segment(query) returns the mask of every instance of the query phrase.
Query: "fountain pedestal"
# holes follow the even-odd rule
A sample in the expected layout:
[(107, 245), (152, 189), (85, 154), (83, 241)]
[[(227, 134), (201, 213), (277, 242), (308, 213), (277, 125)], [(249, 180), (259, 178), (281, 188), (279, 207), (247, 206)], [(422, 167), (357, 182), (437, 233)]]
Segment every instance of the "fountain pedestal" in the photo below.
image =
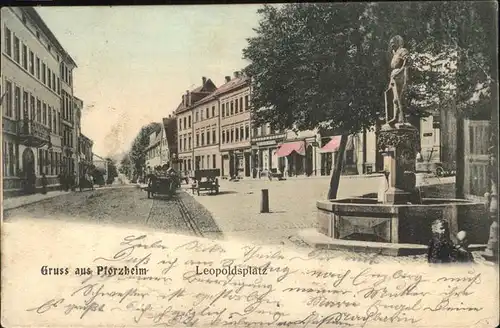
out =
[(379, 202), (386, 204), (405, 204), (413, 202), (418, 202), (419, 200), (415, 198), (415, 187), (416, 181), (415, 174), (416, 158), (419, 136), (418, 130), (410, 124), (397, 124), (393, 127), (388, 125), (383, 126), (378, 135), (377, 145), (384, 157), (384, 168), (386, 179), (385, 186), (380, 189), (378, 197)]
[(483, 203), (454, 199), (422, 199), (417, 191), (415, 169), (419, 134), (416, 128), (408, 124), (397, 124), (393, 126), (383, 126), (378, 135), (377, 145), (384, 155), (385, 176), (380, 178), (383, 186), (378, 193), (378, 197), (368, 198), (356, 197), (321, 201), (317, 201), (318, 221), (318, 232), (300, 236), (305, 242), (318, 248), (345, 249), (366, 252), (374, 252), (389, 255), (403, 255), (423, 253), (427, 252), (427, 245), (432, 236), (431, 225), (434, 220), (443, 219), (448, 223), (451, 240), (459, 230), (467, 230), (469, 241), (475, 244), (482, 242), (487, 231), (487, 223), (484, 219), (485, 207)]

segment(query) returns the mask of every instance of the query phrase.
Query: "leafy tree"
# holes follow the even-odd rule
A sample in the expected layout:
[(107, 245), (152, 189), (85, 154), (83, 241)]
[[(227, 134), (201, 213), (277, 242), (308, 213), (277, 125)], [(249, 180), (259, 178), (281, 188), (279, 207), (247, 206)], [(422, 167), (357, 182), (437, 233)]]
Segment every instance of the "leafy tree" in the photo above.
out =
[(119, 170), (120, 172), (121, 173), (130, 178), (132, 173), (132, 163), (130, 158), (129, 153), (126, 153), (120, 162)]
[[(373, 128), (383, 110), (383, 93), (389, 81), (389, 63), (391, 55), (388, 51), (388, 41), (395, 35), (402, 35), (411, 54), (410, 83), (405, 96), (407, 108), (411, 118), (425, 116), (453, 99), (462, 111), (480, 108), (482, 106), (471, 106), (471, 99), (477, 97), (478, 89), (496, 85), (496, 51), (494, 39), (496, 30), (490, 27), (496, 25), (495, 11), (491, 2), (408, 2), (404, 3), (375, 3), (289, 4), (277, 8), (267, 5), (258, 11), (262, 18), (256, 30), (257, 36), (249, 39), (247, 48), (243, 52), (244, 58), (251, 61), (245, 72), (252, 77), (253, 96), (252, 104), (253, 117), (257, 124), (268, 122), (279, 128), (304, 130), (317, 129), (331, 129), (342, 135), (338, 159), (330, 183), (329, 198), (336, 198), (344, 150), (348, 135)], [(491, 107), (491, 99), (486, 101)]]
[[(258, 11), (263, 16), (256, 31), (258, 36), (249, 39), (247, 48), (243, 50), (244, 57), (252, 62), (245, 70), (252, 78), (252, 101), (254, 117), (257, 124), (268, 122), (281, 129), (311, 130), (332, 130), (342, 135), (337, 161), (330, 182), (329, 199), (336, 198), (344, 153), (347, 142), (348, 135), (371, 129), (376, 125), (384, 107), (383, 95), (388, 83), (388, 68), (390, 57), (388, 53), (388, 42), (390, 38), (380, 39), (379, 35), (383, 30), (370, 10), (373, 5), (365, 3), (337, 3), (333, 4), (289, 4), (279, 8), (267, 5)], [(420, 113), (417, 107), (414, 113)]]
[(152, 132), (159, 132), (161, 128), (161, 124), (154, 122), (147, 125), (143, 126), (133, 142), (130, 152), (129, 151), (130, 160), (133, 165), (134, 172), (138, 176), (142, 176), (144, 168), (146, 159), (146, 149), (149, 144), (149, 137)]
[(108, 184), (112, 184), (115, 178), (118, 177), (118, 171), (114, 160), (108, 157), (106, 159), (108, 167), (108, 174), (106, 183)]

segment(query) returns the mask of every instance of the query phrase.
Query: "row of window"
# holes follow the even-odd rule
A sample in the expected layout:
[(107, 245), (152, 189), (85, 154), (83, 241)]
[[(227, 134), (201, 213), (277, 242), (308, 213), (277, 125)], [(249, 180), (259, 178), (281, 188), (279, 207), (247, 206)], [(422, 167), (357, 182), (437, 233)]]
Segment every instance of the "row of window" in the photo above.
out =
[(62, 142), (63, 146), (67, 146), (72, 147), (74, 146), (72, 130), (65, 126), (63, 129), (63, 138)]
[[(47, 150), (38, 149), (37, 156), (37, 164), (35, 174), (40, 175), (44, 173), (47, 175), (57, 175), (61, 173), (62, 154)], [(3, 177), (25, 176), (26, 172), (22, 172), (19, 163), (19, 155), (18, 150), (13, 142), (7, 142), (3, 141)]]
[(38, 173), (40, 176), (43, 172), (47, 175), (59, 175), (62, 171), (61, 163), (63, 162), (63, 158), (61, 153), (57, 153), (52, 151), (38, 149)]
[(217, 139), (216, 134), (217, 136), (217, 132), (215, 129), (211, 131), (199, 132), (196, 133), (196, 142), (195, 147), (200, 147), (217, 144)]
[(250, 130), (249, 125), (244, 126), (246, 127), (241, 126), (237, 127), (232, 127), (222, 130), (222, 144), (229, 143), (245, 141), (250, 139)]
[[(217, 168), (217, 163), (216, 159), (217, 157), (216, 153), (211, 155), (205, 155), (195, 156), (195, 170), (204, 169), (213, 169)], [(189, 170), (189, 168), (186, 169)]]
[[(221, 132), (221, 143), (223, 144), (247, 141), (251, 138), (249, 123), (244, 126), (242, 125), (238, 127), (225, 127)], [(217, 132), (214, 128), (212, 132), (208, 131), (199, 133), (197, 131), (195, 142), (195, 147), (200, 147), (217, 144)], [(191, 142), (191, 133), (189, 133), (179, 137), (178, 141), (179, 143), (179, 151), (182, 152), (188, 151), (192, 149)], [(254, 137), (269, 135), (275, 133), (277, 134), (281, 132), (265, 126), (263, 127), (255, 127), (252, 132)]]
[(178, 123), (178, 128), (180, 131), (183, 130), (190, 129), (191, 127), (191, 116), (186, 117), (186, 116), (182, 118), (179, 118)]
[[(5, 84), (4, 115), (13, 119), (19, 120), (27, 117), (48, 127), (51, 132), (55, 134), (60, 134), (59, 119), (59, 112), (55, 108), (50, 106), (38, 98), (35, 98), (32, 94), (25, 90), (21, 91), (21, 87), (15, 85), (11, 82), (6, 80)], [(22, 112), (21, 109), (21, 103), (22, 105)]]
[[(159, 157), (161, 155), (161, 151), (163, 147), (163, 150), (167, 150), (168, 148), (168, 143), (166, 139), (163, 139), (160, 144), (159, 144), (155, 147), (148, 150), (146, 155), (147, 159), (150, 159), (155, 157)], [(160, 146), (161, 145), (163, 146), (161, 149)]]
[(235, 99), (222, 104), (221, 112), (221, 116), (224, 117), (235, 115), (249, 110), (249, 96), (247, 95), (238, 99), (238, 98)]
[[(249, 97), (247, 94), (246, 96), (231, 100), (226, 102), (222, 104), (222, 117), (226, 117), (238, 114), (248, 110), (249, 108)], [(194, 111), (194, 123), (215, 117), (217, 116), (216, 106), (212, 106), (210, 110), (209, 106), (204, 109), (198, 109)], [(178, 119), (178, 129), (183, 130), (191, 128), (191, 116), (187, 116)]]
[(62, 118), (68, 121), (73, 122), (74, 120), (74, 116), (72, 102), (71, 98), (72, 99), (70, 95), (64, 91), (62, 91), (61, 105), (62, 111)]
[(31, 50), (12, 32), (5, 26), (5, 54), (12, 58), (17, 63), (28, 73), (45, 85), (54, 92), (58, 94), (61, 94), (60, 78), (55, 76), (57, 75)]
[(192, 149), (191, 144), (192, 146), (191, 139), (191, 133), (189, 133), (180, 137), (179, 138), (179, 151), (184, 152), (184, 151), (188, 151)]
[(181, 161), (180, 166), (180, 170), (183, 171), (191, 171), (192, 166), (191, 163), (191, 159), (185, 159)]
[(216, 107), (214, 106), (213, 105), (211, 109), (211, 113), (209, 108), (208, 106), (206, 109), (199, 109), (195, 110), (195, 117), (194, 121), (195, 123), (207, 119), (211, 118), (216, 117)]

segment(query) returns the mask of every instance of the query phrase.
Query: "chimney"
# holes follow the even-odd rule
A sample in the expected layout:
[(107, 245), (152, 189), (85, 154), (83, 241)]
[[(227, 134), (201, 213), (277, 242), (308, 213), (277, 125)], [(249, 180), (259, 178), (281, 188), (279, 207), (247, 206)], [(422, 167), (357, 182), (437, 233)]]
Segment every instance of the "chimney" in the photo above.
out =
[(206, 77), (202, 77), (202, 87), (205, 86), (206, 82), (207, 82), (207, 78)]
[(237, 78), (239, 77), (239, 71), (235, 71), (234, 73), (234, 77)]
[(226, 83), (230, 82), (231, 78), (230, 76), (225, 76), (225, 79)]

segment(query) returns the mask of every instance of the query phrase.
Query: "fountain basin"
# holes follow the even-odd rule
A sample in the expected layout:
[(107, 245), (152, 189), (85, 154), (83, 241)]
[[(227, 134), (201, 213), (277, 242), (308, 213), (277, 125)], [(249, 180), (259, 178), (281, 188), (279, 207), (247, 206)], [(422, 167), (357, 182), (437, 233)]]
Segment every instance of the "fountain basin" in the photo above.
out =
[(454, 241), (457, 231), (466, 230), (470, 244), (481, 244), (486, 242), (488, 234), (488, 222), (484, 203), (458, 199), (424, 198), (421, 204), (409, 204), (395, 205), (378, 203), (377, 198), (352, 197), (344, 199), (317, 201), (318, 231), (322, 240), (321, 244), (325, 244), (327, 240), (322, 237), (328, 237), (330, 246), (325, 246), (332, 249), (346, 248), (392, 255), (403, 255), (424, 253), (432, 236), (431, 223), (437, 219), (444, 219), (449, 225), (450, 238)]

